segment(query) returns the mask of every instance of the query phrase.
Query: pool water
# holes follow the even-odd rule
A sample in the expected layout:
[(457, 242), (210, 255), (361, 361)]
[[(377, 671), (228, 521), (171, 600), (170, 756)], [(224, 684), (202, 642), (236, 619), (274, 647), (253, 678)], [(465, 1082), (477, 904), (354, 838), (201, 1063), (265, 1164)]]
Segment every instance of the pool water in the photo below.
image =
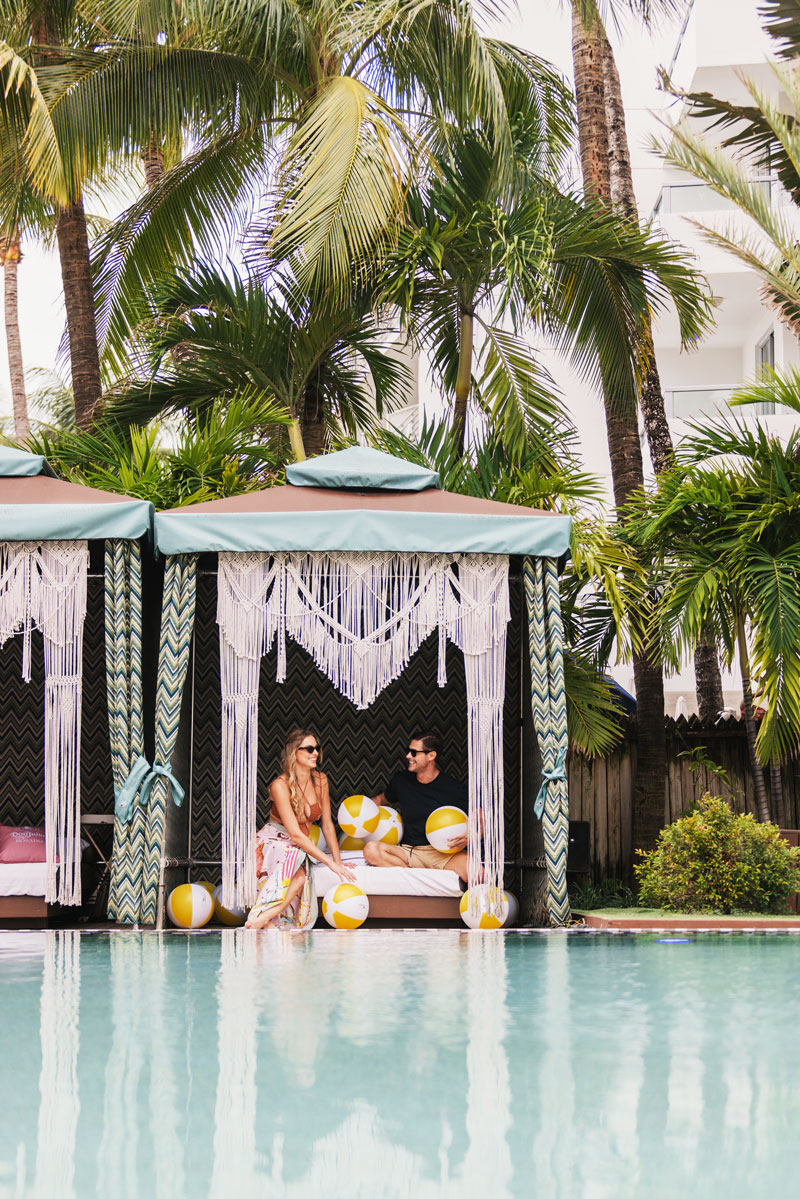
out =
[(797, 998), (800, 940), (787, 936), (698, 936), (685, 941), (633, 935), (487, 934), (440, 930), (255, 934), (232, 930), (197, 934), (0, 933), (0, 997), (3, 1037), (0, 1077), (0, 1196), (4, 1199), (229, 1199), (233, 1197), (487, 1197), (548, 1195), (553, 1199), (621, 1197), (780, 1196), (795, 1193), (800, 1102)]

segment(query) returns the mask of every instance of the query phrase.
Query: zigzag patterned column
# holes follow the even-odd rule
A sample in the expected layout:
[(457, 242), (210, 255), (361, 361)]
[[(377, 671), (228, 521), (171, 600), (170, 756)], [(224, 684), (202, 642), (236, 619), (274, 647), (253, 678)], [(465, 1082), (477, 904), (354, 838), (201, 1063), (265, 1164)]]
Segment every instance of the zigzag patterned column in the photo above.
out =
[[(115, 795), (118, 795), (132, 768), (144, 749), (142, 699), (142, 596), (141, 551), (138, 542), (114, 540), (106, 542), (105, 559), (105, 619), (106, 665), (110, 744)], [(131, 819), (126, 822), (115, 816), (111, 877), (108, 906), (109, 919), (125, 923), (135, 923), (140, 919), (141, 880), (145, 826), (145, 814), (141, 804), (134, 802)]]
[(194, 622), (196, 587), (196, 557), (192, 555), (175, 555), (166, 559), (155, 713), (154, 777), (147, 807), (142, 883), (141, 922), (156, 923), (159, 875), (164, 842), (166, 805), (170, 790), (170, 762), (177, 738), (184, 685), (187, 673)]
[(536, 803), (537, 814), (542, 816), (547, 876), (547, 904), (551, 924), (558, 927), (567, 925), (571, 915), (567, 891), (566, 868), (569, 833), (569, 804), (565, 765), (568, 742), (566, 705), (563, 664), (563, 628), (556, 562), (552, 559), (526, 558), (523, 567), (524, 585), (528, 614), (532, 713), (543, 765), (543, 785)]

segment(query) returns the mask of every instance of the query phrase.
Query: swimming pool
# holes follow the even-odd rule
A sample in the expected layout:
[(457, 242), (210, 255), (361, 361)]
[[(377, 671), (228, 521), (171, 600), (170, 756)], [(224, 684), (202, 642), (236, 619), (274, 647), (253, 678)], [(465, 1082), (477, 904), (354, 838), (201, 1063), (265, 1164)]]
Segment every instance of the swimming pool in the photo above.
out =
[(0, 1140), (1, 1199), (199, 1199), (238, 1196), (335, 1197), (568, 1197), (779, 1196), (795, 1192), (799, 1106), (796, 985), (800, 940), (787, 936), (711, 936), (673, 942), (658, 935), (542, 935), (363, 930), (305, 935), (244, 933), (158, 934), (0, 933), (0, 998), (3, 1022)]

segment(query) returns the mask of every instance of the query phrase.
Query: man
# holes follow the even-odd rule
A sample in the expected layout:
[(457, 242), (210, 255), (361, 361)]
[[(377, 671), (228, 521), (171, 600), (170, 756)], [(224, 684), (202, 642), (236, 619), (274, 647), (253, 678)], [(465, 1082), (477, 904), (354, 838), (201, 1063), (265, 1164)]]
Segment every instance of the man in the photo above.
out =
[(448, 844), (458, 852), (446, 854), (435, 849), (427, 841), (425, 829), (427, 819), (431, 812), (442, 806), (458, 807), (467, 812), (468, 796), (466, 787), (439, 769), (437, 762), (442, 743), (436, 733), (421, 731), (412, 735), (406, 754), (407, 770), (399, 772), (394, 776), (383, 794), (375, 797), (376, 804), (388, 804), (399, 811), (404, 827), (404, 843), (396, 846), (380, 842), (366, 842), (363, 855), (370, 865), (388, 867), (417, 867), (454, 870), (467, 883), (467, 836), (453, 837)]

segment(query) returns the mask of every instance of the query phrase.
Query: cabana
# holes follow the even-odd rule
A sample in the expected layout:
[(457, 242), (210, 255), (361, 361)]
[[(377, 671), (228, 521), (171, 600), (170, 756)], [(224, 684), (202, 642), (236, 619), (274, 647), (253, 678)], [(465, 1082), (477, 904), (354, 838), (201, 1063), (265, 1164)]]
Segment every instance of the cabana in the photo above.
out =
[[(208, 736), (195, 717), (205, 702), (194, 675), (184, 696), (194, 637), (198, 571), (215, 573), (221, 704), (220, 796), (196, 796), (198, 803), (221, 804), (222, 904), (249, 903), (255, 898), (254, 837), (260, 786), (269, 776), (259, 752), (259, 706), (266, 691), (277, 696), (292, 670), (292, 645), (302, 647), (331, 686), (350, 701), (353, 725), (411, 665), (420, 648), (434, 644), (437, 686), (447, 686), (449, 642), (463, 654), (471, 843), (469, 875), (500, 889), (505, 867), (503, 726), (509, 615), (509, 562), (520, 563), (526, 601), (533, 716), (545, 779), (536, 806), (544, 821), (550, 920), (559, 925), (567, 919), (566, 871), (568, 812), (564, 763), (567, 741), (557, 560), (568, 549), (570, 518), (445, 492), (435, 472), (372, 450), (357, 447), (286, 467), (288, 484), (155, 515), (156, 547), (166, 560), (156, 707), (155, 781), (148, 799), (148, 820), (164, 823), (169, 789), (182, 801), (185, 782), (195, 803), (197, 744)], [(162, 851), (167, 862), (199, 865), (192, 851), (193, 827), (170, 808)], [(274, 659), (275, 680), (260, 686), (261, 658)], [(406, 736), (406, 713), (394, 713), (396, 735)]]
[[(116, 795), (136, 758), (143, 753), (141, 538), (152, 531), (152, 507), (149, 503), (56, 479), (42, 456), (0, 446), (0, 634), (3, 710), (0, 726), (0, 822), (8, 826), (45, 824), (45, 863), (14, 863), (39, 868), (41, 886), (26, 892), (18, 878), (5, 895), (33, 897), (28, 905), (17, 902), (0, 911), (5, 916), (46, 915), (46, 904), (81, 905), (81, 822), (88, 813), (111, 820)], [(120, 880), (131, 873), (127, 826), (119, 825), (114, 834), (117, 889), (111, 889), (111, 918), (137, 919), (119, 893)], [(82, 773), (89, 774), (89, 804), (81, 804)]]

